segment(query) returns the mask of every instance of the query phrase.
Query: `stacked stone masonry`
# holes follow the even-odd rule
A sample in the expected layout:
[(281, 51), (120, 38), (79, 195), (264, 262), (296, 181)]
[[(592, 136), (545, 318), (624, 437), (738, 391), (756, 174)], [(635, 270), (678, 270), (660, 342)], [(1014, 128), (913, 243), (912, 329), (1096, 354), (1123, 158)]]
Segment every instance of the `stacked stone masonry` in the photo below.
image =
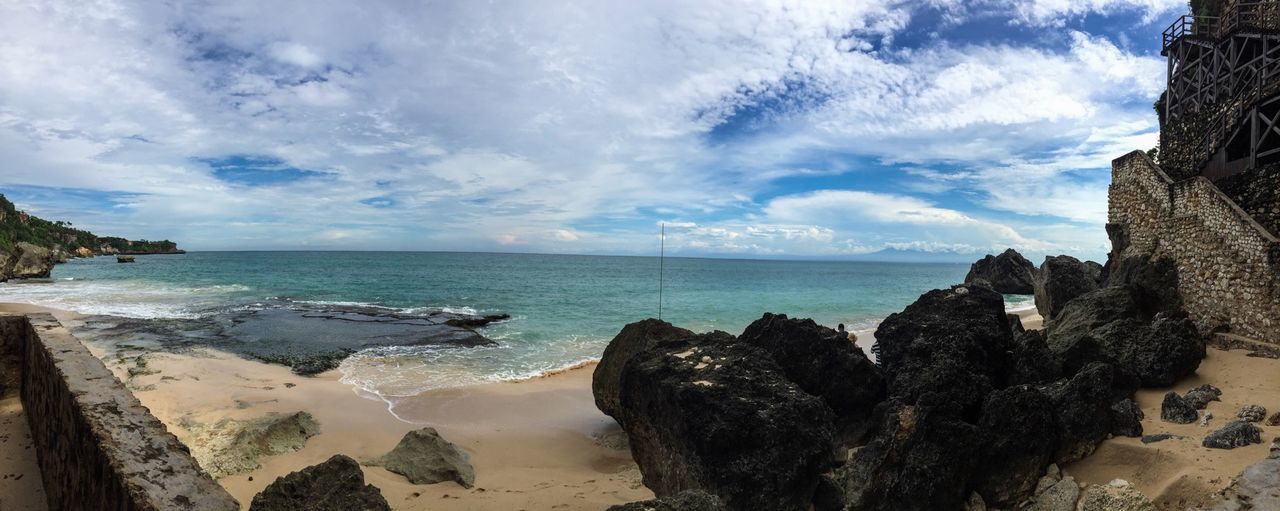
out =
[(1225, 331), (1272, 343), (1280, 342), (1280, 240), (1250, 217), (1203, 176), (1174, 182), (1143, 153), (1136, 151), (1112, 161), (1112, 182), (1109, 189), (1109, 223), (1121, 226), (1130, 241), (1119, 256), (1164, 256), (1176, 261), (1179, 277), (1179, 290), (1189, 314), (1203, 332)]
[(22, 360), (21, 398), (32, 433), (50, 510), (150, 511), (155, 510), (238, 510), (240, 505), (199, 466), (184, 445), (163, 426), (81, 342), (48, 314), (0, 315), (0, 349), (19, 354)]

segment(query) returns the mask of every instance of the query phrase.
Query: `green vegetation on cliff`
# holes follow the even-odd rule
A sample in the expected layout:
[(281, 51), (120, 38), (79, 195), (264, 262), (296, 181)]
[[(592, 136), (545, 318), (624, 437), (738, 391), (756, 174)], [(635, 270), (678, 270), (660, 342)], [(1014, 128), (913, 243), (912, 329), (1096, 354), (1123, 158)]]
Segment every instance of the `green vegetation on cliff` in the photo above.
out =
[(15, 205), (0, 193), (0, 250), (11, 252), (18, 243), (25, 242), (51, 249), (61, 249), (72, 255), (79, 248), (86, 248), (96, 253), (101, 253), (106, 246), (120, 252), (137, 253), (157, 253), (177, 251), (176, 243), (167, 240), (157, 241), (140, 240), (132, 241), (116, 237), (99, 237), (88, 231), (74, 228), (71, 223), (60, 221), (50, 221), (29, 215), (17, 209)]

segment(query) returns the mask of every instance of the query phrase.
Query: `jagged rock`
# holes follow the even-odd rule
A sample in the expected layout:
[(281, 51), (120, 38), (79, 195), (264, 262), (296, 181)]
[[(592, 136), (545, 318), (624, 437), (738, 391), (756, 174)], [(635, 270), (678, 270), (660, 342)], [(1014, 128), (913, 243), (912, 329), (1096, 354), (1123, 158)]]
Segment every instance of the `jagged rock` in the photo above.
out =
[(606, 414), (616, 418), (620, 415), (619, 404), (619, 386), (624, 366), (636, 354), (651, 347), (660, 341), (676, 339), (693, 336), (693, 332), (672, 325), (660, 320), (651, 318), (626, 325), (608, 344), (594, 370), (592, 380), (592, 391), (597, 408)]
[(1045, 466), (1052, 461), (1058, 446), (1056, 440), (1059, 435), (1056, 413), (1050, 400), (1038, 390), (1028, 385), (1019, 385), (996, 391), (987, 397), (979, 425), (984, 438), (980, 452), (980, 458), (972, 484), (985, 501), (996, 507), (1012, 507), (1034, 490)]
[(1205, 511), (1259, 511), (1280, 509), (1280, 459), (1268, 458), (1246, 467), (1239, 476), (1235, 478), (1231, 485), (1215, 496), (1215, 502), (1201, 509)]
[(442, 438), (434, 428), (426, 427), (418, 430), (409, 431), (392, 450), (380, 458), (364, 462), (370, 466), (382, 466), (389, 471), (405, 476), (412, 484), (433, 484), (445, 481), (454, 481), (465, 488), (471, 488), (474, 484), (475, 474), (468, 455), (453, 444)]
[(248, 472), (260, 467), (262, 457), (295, 451), (302, 448), (309, 438), (319, 433), (319, 425), (309, 413), (302, 411), (289, 414), (271, 413), (257, 419), (245, 420), (224, 419), (209, 427), (191, 424), (189, 428), (195, 436), (191, 445), (194, 456), (201, 466), (216, 478)]
[(987, 287), (964, 285), (949, 289), (929, 291), (899, 313), (892, 314), (881, 323), (875, 334), (877, 341), (873, 349), (889, 383), (889, 395), (905, 404), (915, 403), (932, 393), (938, 401), (959, 404), (967, 417), (976, 418), (986, 395), (994, 389), (1005, 386), (1010, 366), (1009, 355), (1013, 347), (1013, 336), (1005, 316), (1003, 296)]
[(1100, 276), (1100, 267), (1096, 268), (1070, 256), (1062, 255), (1046, 257), (1035, 275), (1034, 287), (1035, 303), (1040, 314), (1048, 321), (1052, 321), (1069, 301), (1083, 294), (1097, 289)]
[(1131, 399), (1124, 399), (1113, 404), (1111, 408), (1112, 428), (1111, 433), (1116, 436), (1141, 437), (1143, 432), (1143, 428), (1141, 422), (1144, 417), (1144, 413), (1136, 402)]
[(783, 376), (784, 371), (767, 352), (720, 331), (676, 340), (663, 341), (636, 354), (624, 365), (619, 386), (619, 422), (628, 435), (632, 452), (643, 476), (644, 484), (662, 498), (689, 489), (701, 489), (719, 497), (731, 509), (808, 510), (820, 475), (833, 465), (834, 415), (821, 399), (807, 393)]
[(25, 242), (20, 242), (15, 245), (13, 252), (9, 256), (4, 268), (0, 268), (0, 275), (9, 278), (48, 278), (55, 263), (54, 254), (50, 249)]
[(343, 455), (336, 455), (324, 462), (278, 478), (253, 498), (249, 511), (390, 511), (390, 507), (378, 488), (365, 482), (363, 473), (355, 460)]
[(1265, 424), (1268, 426), (1280, 426), (1280, 412), (1276, 412), (1267, 418)]
[(1198, 414), (1195, 407), (1185, 399), (1173, 391), (1169, 391), (1164, 396), (1161, 407), (1161, 420), (1168, 422), (1182, 424), (1189, 424), (1194, 422), (1198, 419)]
[(1238, 420), (1229, 423), (1222, 428), (1209, 434), (1202, 442), (1203, 447), (1222, 449), (1231, 449), (1261, 442), (1261, 428), (1251, 423)]
[(1136, 303), (1144, 316), (1149, 317), (1161, 312), (1172, 312), (1182, 309), (1183, 303), (1178, 291), (1179, 278), (1176, 264), (1172, 259), (1163, 257), (1153, 260), (1146, 256), (1129, 256), (1118, 260), (1109, 258), (1106, 270), (1105, 284), (1109, 286), (1128, 286), (1133, 293)]
[(1043, 387), (1041, 391), (1049, 397), (1058, 416), (1059, 435), (1058, 448), (1055, 459), (1059, 464), (1081, 459), (1094, 451), (1098, 442), (1103, 441), (1112, 430), (1111, 406), (1115, 394), (1131, 395), (1132, 389), (1115, 390), (1115, 371), (1111, 365), (1096, 362), (1087, 366), (1070, 379)]
[(960, 508), (968, 495), (967, 480), (979, 464), (982, 433), (977, 427), (957, 418), (960, 410), (952, 403), (930, 401), (939, 395), (932, 394), (921, 399), (926, 403), (915, 405), (895, 404), (884, 416), (884, 421), (870, 443), (858, 450), (844, 468), (840, 483), (846, 498), (846, 509), (862, 511), (904, 511)]
[(1266, 417), (1266, 409), (1260, 405), (1248, 404), (1241, 407), (1237, 414), (1237, 418), (1246, 422), (1260, 422)]
[(1062, 365), (1058, 355), (1052, 352), (1045, 341), (1042, 331), (1032, 330), (1019, 333), (1014, 337), (1012, 356), (1012, 370), (1007, 381), (1010, 385), (1021, 384), (1039, 384), (1052, 382), (1058, 380), (1062, 375)]
[(872, 413), (876, 405), (885, 399), (885, 385), (878, 367), (853, 343), (839, 337), (834, 330), (820, 326), (810, 319), (789, 319), (786, 315), (765, 313), (762, 318), (750, 324), (738, 338), (738, 342), (752, 345), (765, 350), (782, 369), (784, 376), (806, 392), (822, 399), (835, 414), (839, 437), (845, 442), (856, 442), (871, 425)]
[(1091, 486), (1083, 492), (1077, 507), (1078, 511), (1157, 511), (1151, 500), (1126, 481), (1120, 479), (1116, 479), (1105, 485), (1095, 485)]
[(1035, 502), (1025, 511), (1074, 511), (1080, 494), (1080, 488), (1072, 477), (1067, 476), (1048, 487), (1036, 497)]
[(1011, 248), (996, 256), (988, 255), (974, 263), (965, 278), (964, 284), (975, 284), (981, 282), (986, 282), (997, 292), (1007, 294), (1033, 294), (1035, 266), (1015, 250)]
[(628, 503), (609, 507), (606, 511), (722, 511), (726, 509), (723, 503), (717, 497), (700, 490), (686, 490), (667, 497), (663, 497), (645, 501)]
[(1197, 369), (1205, 351), (1205, 345), (1194, 325), (1184, 314), (1160, 313), (1154, 316), (1145, 316), (1134, 297), (1135, 289), (1128, 287), (1108, 287), (1081, 295), (1064, 306), (1058, 317), (1049, 326), (1047, 344), (1062, 360), (1068, 374), (1090, 362), (1101, 361), (1112, 363), (1130, 373), (1144, 386), (1155, 387), (1168, 386)]
[(1212, 401), (1219, 401), (1222, 391), (1213, 385), (1207, 384), (1203, 384), (1188, 391), (1183, 398), (1195, 409), (1203, 409)]

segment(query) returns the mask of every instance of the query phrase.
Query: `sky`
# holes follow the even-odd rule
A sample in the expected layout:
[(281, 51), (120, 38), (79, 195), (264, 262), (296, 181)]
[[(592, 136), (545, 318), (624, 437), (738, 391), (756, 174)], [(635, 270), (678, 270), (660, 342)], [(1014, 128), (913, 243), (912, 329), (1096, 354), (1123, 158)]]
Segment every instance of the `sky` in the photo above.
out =
[(1111, 159), (1157, 145), (1157, 121), (1151, 106), (1165, 84), (1159, 32), (1187, 8), (1181, 0), (665, 1), (621, 2), (579, 1), (118, 1), (0, 0), (0, 192), (34, 215), (64, 220), (102, 235), (175, 240), (188, 250), (430, 250), (653, 255), (665, 222), (667, 254), (717, 257), (846, 259), (898, 253), (947, 259), (1015, 248), (1034, 257), (1064, 253), (1100, 260), (1108, 249), (1104, 228)]

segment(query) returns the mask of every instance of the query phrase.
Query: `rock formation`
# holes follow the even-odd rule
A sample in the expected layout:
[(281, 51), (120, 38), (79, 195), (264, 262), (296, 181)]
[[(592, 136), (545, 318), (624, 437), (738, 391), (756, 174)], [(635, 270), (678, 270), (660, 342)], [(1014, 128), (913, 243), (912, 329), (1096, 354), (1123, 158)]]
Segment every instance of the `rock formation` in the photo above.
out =
[(467, 454), (440, 436), (435, 429), (428, 427), (408, 432), (392, 450), (382, 457), (364, 463), (371, 466), (381, 466), (392, 472), (405, 476), (412, 484), (433, 484), (445, 481), (453, 481), (466, 488), (470, 488), (474, 485), (475, 475)]
[(997, 292), (1007, 294), (1034, 294), (1035, 265), (1011, 248), (998, 255), (989, 255), (974, 263), (965, 278), (964, 283), (971, 284), (986, 282)]
[(652, 347), (660, 341), (679, 339), (694, 336), (693, 332), (677, 327), (658, 319), (648, 319), (626, 325), (607, 346), (593, 373), (592, 389), (597, 409), (617, 419), (621, 412), (619, 405), (619, 387), (624, 366), (634, 355)]
[(272, 413), (260, 418), (249, 420), (224, 419), (208, 427), (188, 422), (188, 427), (196, 436), (191, 443), (193, 454), (201, 466), (216, 478), (249, 472), (260, 467), (262, 457), (295, 451), (302, 448), (309, 438), (319, 433), (319, 425), (309, 413), (301, 411), (290, 414)]
[(365, 484), (364, 475), (356, 461), (347, 456), (336, 455), (324, 462), (278, 478), (253, 498), (249, 511), (390, 511), (390, 507), (378, 488), (370, 484)]
[(1082, 262), (1071, 256), (1061, 255), (1047, 257), (1036, 273), (1034, 291), (1036, 307), (1046, 322), (1052, 321), (1067, 303), (1076, 297), (1097, 289), (1101, 274), (1100, 267)]
[(1220, 429), (1213, 432), (1206, 436), (1202, 443), (1204, 447), (1220, 449), (1231, 449), (1261, 442), (1261, 428), (1251, 423), (1236, 419)]

